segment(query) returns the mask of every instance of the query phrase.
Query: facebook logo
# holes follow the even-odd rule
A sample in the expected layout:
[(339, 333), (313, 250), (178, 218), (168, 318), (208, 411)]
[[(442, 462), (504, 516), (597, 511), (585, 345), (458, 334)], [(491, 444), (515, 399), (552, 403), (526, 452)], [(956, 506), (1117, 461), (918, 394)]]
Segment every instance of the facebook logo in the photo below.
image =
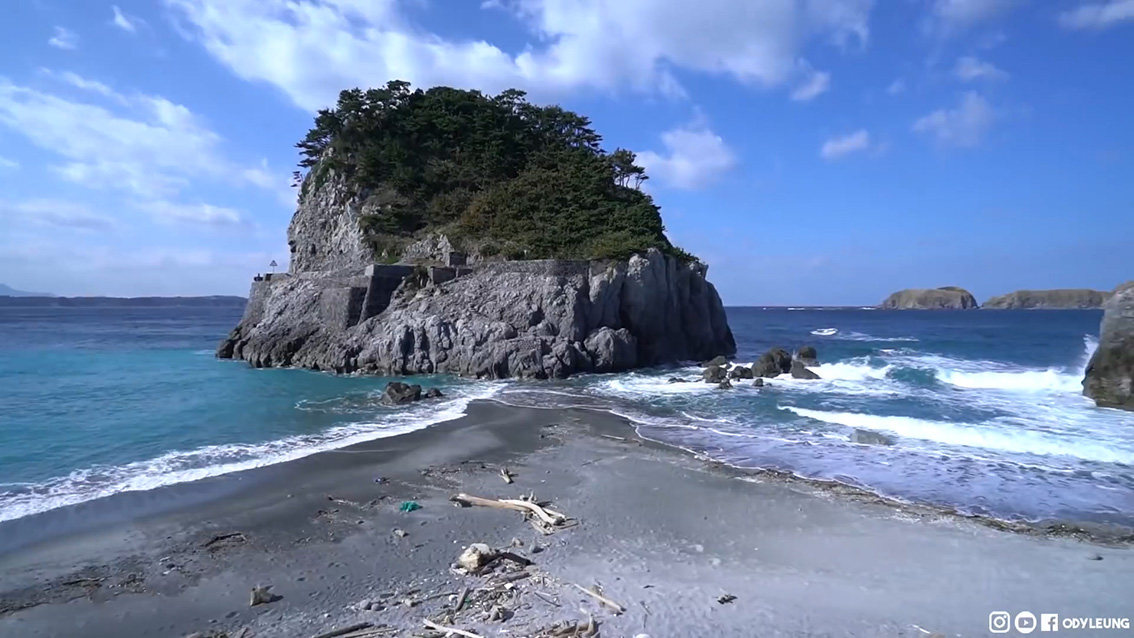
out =
[(1050, 614), (1044, 613), (1040, 615), (1040, 630), (1044, 632), (1053, 631), (1059, 631), (1059, 620), (1057, 614)]

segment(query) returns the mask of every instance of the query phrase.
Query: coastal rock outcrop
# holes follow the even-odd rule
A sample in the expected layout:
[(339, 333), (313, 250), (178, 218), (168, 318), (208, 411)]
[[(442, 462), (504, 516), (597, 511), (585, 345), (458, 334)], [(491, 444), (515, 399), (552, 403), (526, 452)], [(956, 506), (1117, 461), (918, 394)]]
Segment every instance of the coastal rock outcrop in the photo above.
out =
[(982, 304), (981, 309), (1085, 309), (1102, 308), (1108, 299), (1112, 296), (1112, 292), (1084, 289), (1053, 289), (1049, 290), (1020, 290), (1007, 294), (992, 297)]
[(905, 310), (916, 309), (977, 309), (979, 305), (973, 295), (965, 289), (950, 286), (932, 289), (906, 289), (892, 294), (880, 304), (880, 308)]
[(1100, 406), (1134, 410), (1134, 280), (1118, 287), (1106, 304), (1100, 328), (1099, 343), (1087, 366), (1083, 383), (1085, 395), (1093, 399)]
[(772, 348), (763, 354), (752, 366), (751, 370), (754, 377), (759, 377), (772, 378), (791, 371), (792, 363), (792, 355), (782, 348)]

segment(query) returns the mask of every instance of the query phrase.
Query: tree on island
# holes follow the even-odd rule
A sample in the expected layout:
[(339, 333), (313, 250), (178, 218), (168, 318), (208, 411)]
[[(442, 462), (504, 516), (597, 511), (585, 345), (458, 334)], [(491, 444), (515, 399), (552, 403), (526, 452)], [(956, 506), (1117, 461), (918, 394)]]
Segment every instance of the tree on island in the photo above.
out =
[(414, 238), (437, 231), (486, 255), (499, 254), (509, 258), (622, 258), (654, 247), (685, 260), (694, 258), (667, 240), (659, 209), (640, 187), (648, 177), (631, 150), (605, 151), (588, 118), (556, 106), (536, 106), (526, 101), (526, 93), (511, 88), (493, 97), (477, 91), (440, 87), (412, 90), (406, 81), (390, 81), (384, 88), (342, 90), (335, 108), (319, 110), (312, 130), (296, 145), (302, 156), (295, 178), (304, 193), (320, 187), (333, 172), (354, 193), (364, 194), (371, 205), (359, 223), (376, 255), (393, 254)]

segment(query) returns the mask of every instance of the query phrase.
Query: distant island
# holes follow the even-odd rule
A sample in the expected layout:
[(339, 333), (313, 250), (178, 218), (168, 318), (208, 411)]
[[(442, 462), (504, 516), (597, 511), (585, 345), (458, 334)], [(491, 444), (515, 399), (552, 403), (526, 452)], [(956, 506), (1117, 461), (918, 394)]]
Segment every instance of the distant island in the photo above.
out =
[(47, 293), (31, 292), (14, 289), (6, 284), (0, 283), (0, 297), (52, 297), (53, 295)]
[(1112, 296), (1113, 292), (1084, 289), (1053, 289), (1051, 290), (1020, 290), (1008, 294), (996, 296), (989, 299), (982, 305), (982, 309), (1093, 309), (1102, 308), (1108, 299)]
[(235, 296), (171, 297), (62, 297), (40, 296), (16, 296), (0, 295), (0, 307), (156, 307), (243, 307), (247, 300), (243, 297)]
[(879, 305), (882, 309), (912, 310), (941, 309), (954, 310), (977, 309), (979, 305), (972, 293), (962, 288), (951, 286), (932, 289), (905, 289), (892, 294)]

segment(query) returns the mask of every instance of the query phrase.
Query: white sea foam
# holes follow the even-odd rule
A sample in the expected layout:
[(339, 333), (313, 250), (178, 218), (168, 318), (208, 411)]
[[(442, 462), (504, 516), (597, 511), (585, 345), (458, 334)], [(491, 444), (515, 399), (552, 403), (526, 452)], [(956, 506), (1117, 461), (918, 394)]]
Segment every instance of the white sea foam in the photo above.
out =
[(1065, 456), (1092, 461), (1129, 464), (1134, 463), (1134, 454), (1131, 450), (1098, 443), (1082, 438), (1011, 428), (995, 421), (977, 424), (925, 420), (904, 416), (881, 416), (857, 413), (820, 411), (793, 407), (780, 407), (800, 416), (842, 426), (887, 432), (898, 436), (952, 446), (958, 446), (1003, 452), (1049, 456)]
[(918, 338), (906, 336), (890, 337), (879, 337), (864, 333), (853, 331), (845, 333), (841, 332), (834, 336), (835, 339), (850, 341), (869, 342), (919, 342)]
[(0, 521), (14, 519), (123, 492), (142, 491), (285, 462), (371, 440), (403, 434), (462, 417), (470, 401), (492, 398), (504, 384), (475, 385), (472, 390), (440, 404), (415, 406), (392, 413), (378, 422), (353, 423), (332, 428), (317, 434), (294, 436), (262, 443), (207, 446), (189, 451), (173, 451), (150, 460), (110, 467), (99, 467), (74, 471), (70, 475), (37, 484), (0, 484)]

